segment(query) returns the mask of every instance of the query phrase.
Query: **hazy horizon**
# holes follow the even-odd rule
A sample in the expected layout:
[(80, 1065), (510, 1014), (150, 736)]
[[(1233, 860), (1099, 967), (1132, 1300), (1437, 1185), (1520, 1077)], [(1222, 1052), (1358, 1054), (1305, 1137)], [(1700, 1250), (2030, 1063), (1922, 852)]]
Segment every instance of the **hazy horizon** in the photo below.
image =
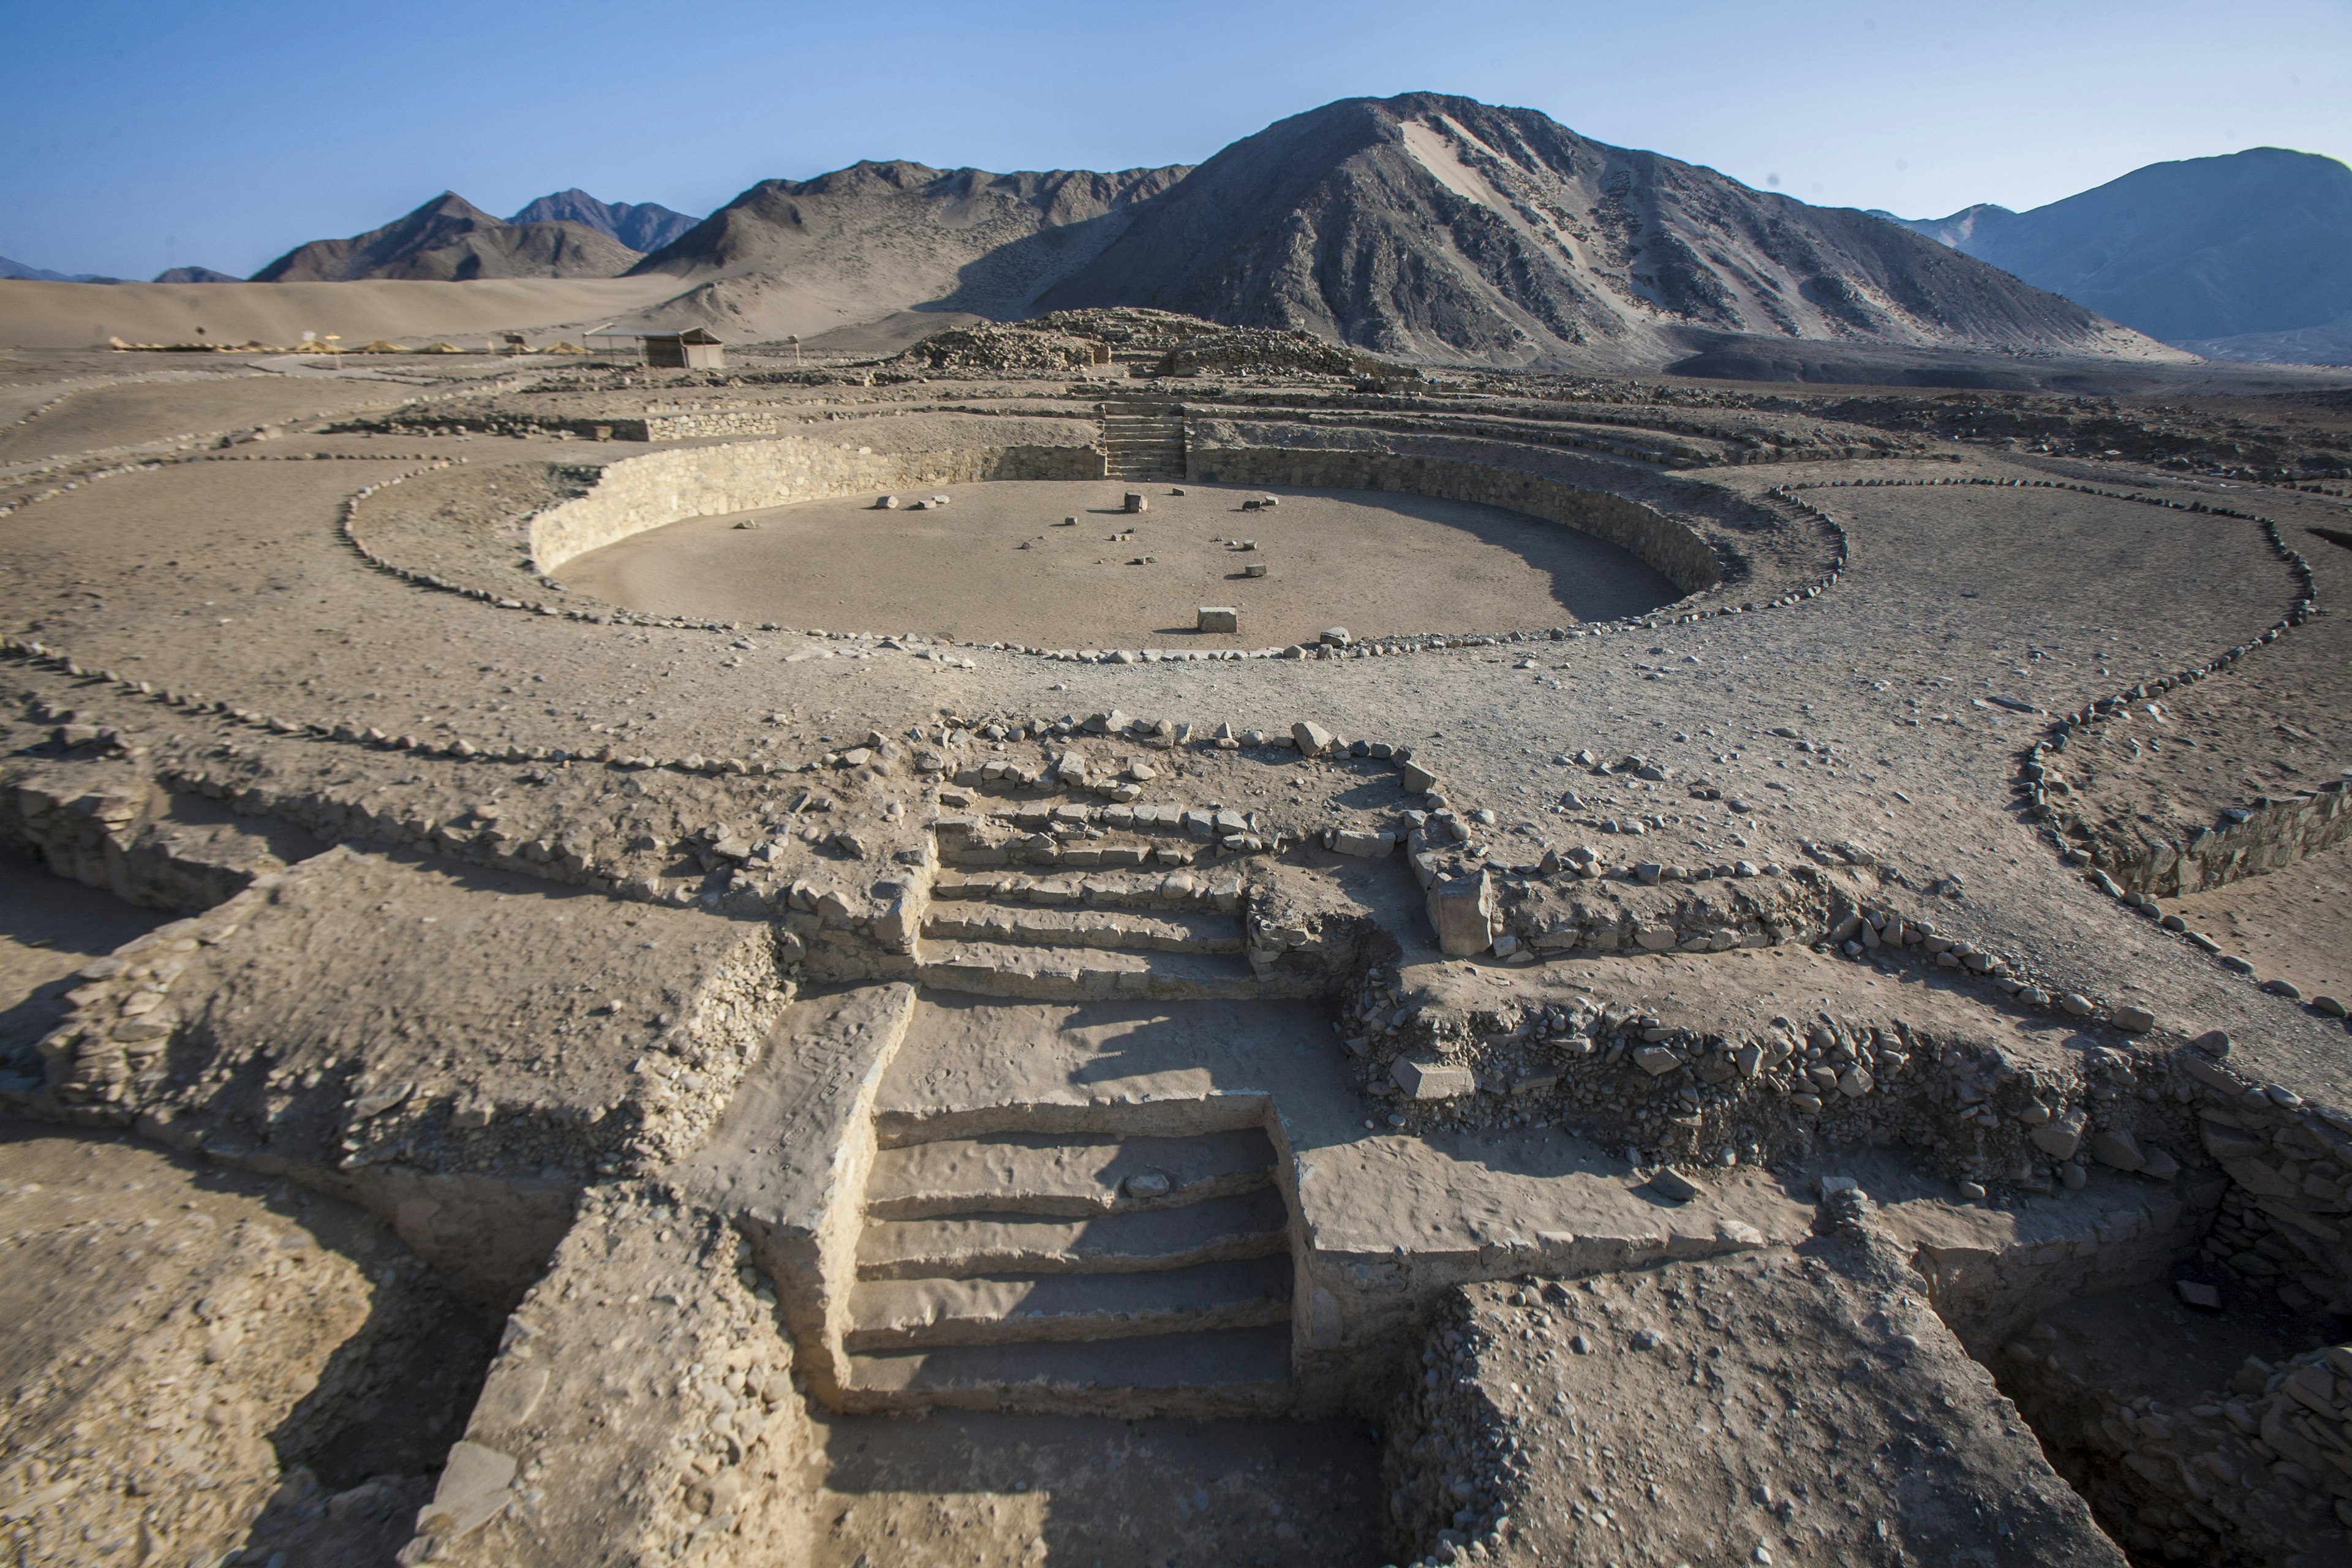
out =
[(932, 1), (839, 10), (721, 3), (688, 13), (645, 12), (607, 0), (494, 10), (425, 0), (391, 15), (257, 4), (208, 12), (146, 4), (58, 10), (6, 0), (17, 82), (0, 121), (19, 155), (0, 170), (0, 254), (36, 268), (142, 278), (183, 264), (247, 275), (299, 242), (372, 229), (447, 188), (501, 216), (540, 195), (576, 185), (607, 201), (656, 201), (698, 217), (763, 177), (805, 178), (865, 159), (906, 158), (942, 167), (1111, 169), (1199, 162), (1237, 138), (1336, 99), (1429, 89), (1538, 110), (1594, 140), (1652, 150), (1816, 204), (1937, 217), (1979, 201), (2026, 211), (2153, 163), (2275, 145), (2342, 158), (2352, 147), (2352, 97), (2324, 86), (2352, 78), (2352, 9), (2307, 0), (2240, 6), (2219, 26), (2210, 6), (1987, 5), (1933, 16), (1860, 5), (1803, 5), (1769, 15), (1709, 0), (1643, 11), (1508, 4), (1463, 11), (1385, 0), (1271, 9), (1221, 3), (1133, 16), (1053, 2), (973, 11)]

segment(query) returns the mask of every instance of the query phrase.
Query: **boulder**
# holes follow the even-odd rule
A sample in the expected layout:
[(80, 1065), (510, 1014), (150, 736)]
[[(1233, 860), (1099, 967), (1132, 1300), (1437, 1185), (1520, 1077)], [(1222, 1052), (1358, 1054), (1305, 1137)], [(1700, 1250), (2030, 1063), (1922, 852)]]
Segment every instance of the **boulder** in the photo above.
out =
[(2147, 1161), (2127, 1131), (2117, 1129), (2103, 1129), (2091, 1135), (2088, 1143), (2090, 1153), (2103, 1163), (2117, 1169), (2134, 1172), (2141, 1170)]

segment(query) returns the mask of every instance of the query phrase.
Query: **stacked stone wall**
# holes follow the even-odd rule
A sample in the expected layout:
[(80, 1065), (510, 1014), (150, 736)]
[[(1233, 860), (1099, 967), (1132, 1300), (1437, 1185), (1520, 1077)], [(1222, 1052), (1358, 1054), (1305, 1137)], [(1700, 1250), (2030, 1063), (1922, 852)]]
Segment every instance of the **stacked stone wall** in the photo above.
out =
[(1724, 572), (1713, 551), (1694, 531), (1637, 503), (1512, 468), (1447, 458), (1364, 450), (1197, 446), (1188, 438), (1188, 479), (1207, 483), (1388, 490), (1496, 506), (1573, 528), (1625, 550), (1664, 575), (1687, 595), (1721, 584)]
[(851, 450), (828, 443), (784, 438), (670, 451), (622, 460), (604, 468), (590, 494), (543, 511), (530, 522), (531, 552), (538, 571), (551, 572), (578, 556), (637, 533), (692, 517), (724, 515), (814, 499), (905, 488), (1003, 480), (1078, 480), (1102, 478), (1102, 455), (1094, 447), (1003, 447), (938, 452), (892, 454)]

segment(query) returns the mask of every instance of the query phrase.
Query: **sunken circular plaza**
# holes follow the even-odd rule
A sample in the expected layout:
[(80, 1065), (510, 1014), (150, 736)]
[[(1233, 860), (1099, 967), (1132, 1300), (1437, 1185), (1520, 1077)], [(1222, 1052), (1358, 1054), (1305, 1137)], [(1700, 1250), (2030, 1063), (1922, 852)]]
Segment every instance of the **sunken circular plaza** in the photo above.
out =
[(1524, 374), (1156, 376), (762, 358), (724, 374), (419, 356), (400, 379), (215, 368), (143, 380), (132, 353), (22, 357), (0, 475), (0, 830), (10, 845), (0, 938), (0, 1300), (14, 1383), (0, 1435), (0, 1523), (26, 1560), (806, 1563), (1139, 1561), (1349, 1563), (2326, 1562), (2346, 1550), (2352, 1091), (2345, 1038), (2347, 526), (2338, 499), (2170, 460), (2267, 417), (2260, 398), (2170, 418), (2161, 452), (2071, 396), (1739, 388)]
[[(1072, 480), (960, 485), (898, 497), (894, 508), (862, 494), (678, 521), (575, 557), (556, 574), (570, 591), (646, 612), (795, 626), (921, 628), (971, 641), (1041, 646), (1229, 648), (1312, 642), (1334, 625), (1372, 639), (1431, 629), (1544, 626), (1636, 616), (1680, 596), (1673, 582), (1635, 554), (1570, 526), (1453, 499), (1369, 492)], [(1202, 605), (1233, 608), (1232, 631), (1203, 628)]]

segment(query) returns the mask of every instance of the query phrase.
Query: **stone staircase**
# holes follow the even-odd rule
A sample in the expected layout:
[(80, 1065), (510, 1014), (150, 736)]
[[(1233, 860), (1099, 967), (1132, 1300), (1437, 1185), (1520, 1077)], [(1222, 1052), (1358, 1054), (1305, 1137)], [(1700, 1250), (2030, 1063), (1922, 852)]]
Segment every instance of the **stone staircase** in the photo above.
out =
[(1123, 368), (1130, 377), (1150, 376), (1157, 374), (1157, 367), (1167, 356), (1167, 351), (1160, 349), (1115, 347), (1111, 350), (1110, 362)]
[(1159, 409), (1139, 409), (1107, 404), (1098, 407), (1103, 434), (1107, 479), (1181, 484), (1186, 478), (1186, 445), (1183, 421), (1180, 412)]
[[(1275, 1148), (1257, 1126), (1173, 1134), (1131, 1131), (1139, 1107), (1099, 1106), (1083, 1131), (1024, 1131), (1041, 1123), (1035, 1108), (1012, 1106), (941, 1120), (876, 1112), (877, 1150), (868, 1177), (845, 1332), (845, 1409), (900, 1412), (943, 1406), (1033, 1413), (1210, 1416), (1276, 1415), (1290, 1400), (1291, 1262), (1288, 1211), (1275, 1181)], [(1149, 1126), (1166, 1129), (1168, 1107), (1149, 1107)]]
[(1258, 994), (1258, 977), (1245, 957), (1242, 881), (1234, 874), (1108, 870), (1046, 876), (1011, 871), (964, 872), (943, 869), (934, 880), (916, 947), (917, 979), (923, 984), (979, 994), (1040, 1000), (1247, 998)]

